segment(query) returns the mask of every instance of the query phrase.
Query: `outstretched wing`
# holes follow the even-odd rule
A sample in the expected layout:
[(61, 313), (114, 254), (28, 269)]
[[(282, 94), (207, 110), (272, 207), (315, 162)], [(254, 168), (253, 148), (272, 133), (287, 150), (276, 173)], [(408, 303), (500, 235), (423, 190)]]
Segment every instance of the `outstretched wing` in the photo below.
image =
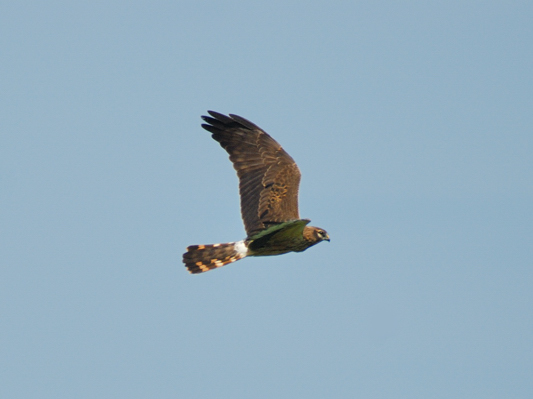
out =
[(299, 219), (298, 204), (298, 191), (301, 174), (296, 164), (290, 155), (284, 151), (276, 141), (259, 127), (247, 120), (236, 115), (227, 116), (211, 111), (207, 111), (212, 117), (206, 116), (201, 117), (208, 123), (201, 126), (212, 133), (212, 137), (228, 152), (239, 179), (241, 212), (247, 235), (251, 236), (265, 229), (274, 224), (291, 220)]

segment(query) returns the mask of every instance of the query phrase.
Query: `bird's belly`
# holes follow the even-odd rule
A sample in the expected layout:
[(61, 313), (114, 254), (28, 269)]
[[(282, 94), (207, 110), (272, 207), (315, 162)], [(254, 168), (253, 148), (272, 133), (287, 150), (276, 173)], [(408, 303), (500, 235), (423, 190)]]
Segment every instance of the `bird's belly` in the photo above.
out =
[(261, 256), (278, 255), (287, 253), (292, 252), (299, 252), (304, 250), (308, 247), (308, 243), (303, 238), (283, 239), (278, 239), (272, 238), (266, 242), (262, 243), (251, 242), (249, 246), (249, 251), (248, 256)]

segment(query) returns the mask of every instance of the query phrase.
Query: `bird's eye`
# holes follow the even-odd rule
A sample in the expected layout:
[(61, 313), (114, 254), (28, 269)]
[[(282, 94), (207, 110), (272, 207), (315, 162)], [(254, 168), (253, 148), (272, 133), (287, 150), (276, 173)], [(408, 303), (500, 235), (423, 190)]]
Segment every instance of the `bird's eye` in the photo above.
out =
[(320, 237), (324, 237), (324, 231), (319, 230), (318, 233), (318, 234)]

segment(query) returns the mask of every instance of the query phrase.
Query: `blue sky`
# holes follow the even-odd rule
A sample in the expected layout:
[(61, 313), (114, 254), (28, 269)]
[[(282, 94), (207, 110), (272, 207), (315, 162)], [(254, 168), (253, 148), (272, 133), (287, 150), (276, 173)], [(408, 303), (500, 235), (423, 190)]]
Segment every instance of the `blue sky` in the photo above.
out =
[[(528, 2), (366, 2), (278, 1), (112, 2), (14, 2), (3, 6), (0, 15), (0, 131), (0, 243), (0, 396), (16, 398), (147, 398), (325, 398), (530, 398), (533, 393), (533, 206), (533, 51), (533, 6)], [(267, 130), (291, 155), (301, 168), (300, 214), (330, 233), (331, 240), (299, 254), (245, 260), (201, 275), (188, 275), (180, 260), (186, 245), (234, 241), (244, 238), (235, 173), (225, 153), (199, 125), (207, 109), (241, 115)]]

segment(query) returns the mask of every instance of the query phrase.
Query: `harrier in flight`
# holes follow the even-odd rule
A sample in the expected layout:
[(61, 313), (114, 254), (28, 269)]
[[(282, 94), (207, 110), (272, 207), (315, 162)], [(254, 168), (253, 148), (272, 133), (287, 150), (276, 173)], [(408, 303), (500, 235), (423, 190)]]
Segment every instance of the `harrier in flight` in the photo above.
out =
[(330, 241), (326, 231), (320, 228), (308, 226), (310, 219), (300, 219), (298, 208), (298, 191), (301, 174), (294, 160), (273, 138), (260, 128), (246, 119), (232, 114), (228, 116), (208, 110), (209, 116), (201, 116), (207, 124), (201, 124), (203, 128), (212, 133), (212, 137), (227, 151), (239, 178), (241, 213), (247, 235), (246, 239), (237, 242), (207, 245), (191, 245), (183, 255), (183, 261), (190, 273), (196, 274), (220, 267), (248, 256), (261, 256), (276, 255), (292, 252), (301, 252), (322, 241)]

